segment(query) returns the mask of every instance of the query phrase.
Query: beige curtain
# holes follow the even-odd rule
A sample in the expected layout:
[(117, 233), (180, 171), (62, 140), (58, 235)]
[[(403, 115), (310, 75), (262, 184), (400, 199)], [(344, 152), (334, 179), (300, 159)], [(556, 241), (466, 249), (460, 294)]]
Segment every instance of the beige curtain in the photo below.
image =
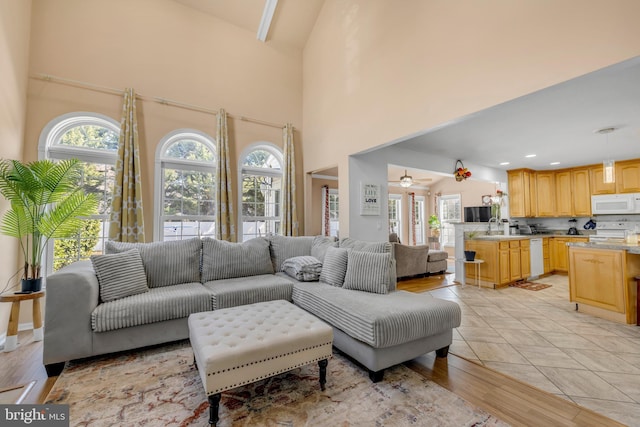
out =
[(129, 88), (125, 90), (117, 161), (116, 162), (116, 178), (111, 209), (109, 236), (111, 240), (126, 242), (145, 242), (144, 229), (142, 191), (136, 108), (136, 97), (133, 89)]
[(232, 190), (230, 174), (227, 121), (227, 115), (224, 109), (220, 109), (217, 116), (217, 132), (216, 136), (217, 148), (216, 153), (217, 159), (216, 178), (215, 176), (216, 188), (216, 238), (222, 240), (233, 242), (237, 240), (233, 210), (232, 197)]
[(283, 139), (284, 165), (282, 187), (282, 234), (285, 236), (298, 236), (298, 224), (296, 203), (295, 168), (295, 157), (293, 135), (293, 127), (289, 122), (283, 129)]

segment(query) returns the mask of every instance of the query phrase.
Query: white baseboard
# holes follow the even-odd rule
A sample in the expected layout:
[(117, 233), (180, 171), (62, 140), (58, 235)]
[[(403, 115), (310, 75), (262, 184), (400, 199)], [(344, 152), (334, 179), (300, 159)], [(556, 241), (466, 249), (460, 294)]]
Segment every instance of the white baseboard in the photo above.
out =
[[(18, 325), (18, 331), (22, 331), (35, 329), (34, 328), (34, 326), (32, 322), (28, 322), (30, 323), (22, 323)], [(3, 350), (6, 340), (6, 331), (0, 335), (0, 350)]]

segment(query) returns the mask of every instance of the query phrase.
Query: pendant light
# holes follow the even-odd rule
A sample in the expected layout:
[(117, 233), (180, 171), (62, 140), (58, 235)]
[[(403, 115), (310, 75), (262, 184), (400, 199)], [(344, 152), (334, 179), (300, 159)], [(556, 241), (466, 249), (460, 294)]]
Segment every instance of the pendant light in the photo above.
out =
[[(615, 183), (615, 162), (609, 157), (603, 161), (603, 182), (606, 184)], [(596, 133), (606, 135), (606, 144), (605, 148), (607, 151), (607, 153), (610, 153), (609, 146), (609, 136), (608, 136), (611, 132), (615, 131), (615, 127), (610, 127), (597, 130)]]

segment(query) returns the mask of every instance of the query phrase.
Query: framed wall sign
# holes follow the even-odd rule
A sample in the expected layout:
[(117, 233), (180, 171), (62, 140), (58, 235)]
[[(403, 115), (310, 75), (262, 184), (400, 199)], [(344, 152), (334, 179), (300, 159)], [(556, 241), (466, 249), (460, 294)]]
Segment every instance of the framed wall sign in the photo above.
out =
[(362, 183), (361, 188), (361, 192), (360, 215), (380, 215), (380, 187), (378, 184), (374, 184)]

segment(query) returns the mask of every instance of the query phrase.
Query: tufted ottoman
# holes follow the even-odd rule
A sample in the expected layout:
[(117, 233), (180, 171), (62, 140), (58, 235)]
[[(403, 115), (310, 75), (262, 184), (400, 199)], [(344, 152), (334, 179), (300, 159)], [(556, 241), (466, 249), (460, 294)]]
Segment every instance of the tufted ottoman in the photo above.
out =
[(189, 335), (199, 373), (210, 403), (210, 415), (209, 424), (216, 425), (221, 392), (273, 376), (313, 362), (318, 362), (321, 390), (325, 389), (327, 360), (332, 356), (333, 331), (331, 327), (307, 312), (284, 300), (277, 300), (205, 312), (191, 314), (188, 319)]

